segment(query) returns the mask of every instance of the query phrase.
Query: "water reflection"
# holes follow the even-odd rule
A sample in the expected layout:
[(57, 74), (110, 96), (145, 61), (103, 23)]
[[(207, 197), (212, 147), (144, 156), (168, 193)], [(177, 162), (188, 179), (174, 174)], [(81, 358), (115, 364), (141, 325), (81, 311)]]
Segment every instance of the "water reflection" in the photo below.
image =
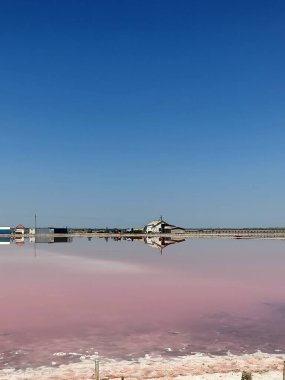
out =
[(171, 245), (183, 242), (186, 240), (184, 239), (175, 238), (159, 237), (146, 237), (144, 240), (144, 241), (149, 247), (159, 249), (162, 254), (162, 250)]
[(62, 237), (57, 237), (50, 235), (52, 236), (47, 236), (39, 237), (41, 236), (31, 237), (29, 239), (30, 243), (42, 244), (47, 243), (45, 244), (60, 243), (72, 243), (74, 238), (66, 236)]
[[(7, 365), (19, 367), (45, 364), (54, 360), (54, 352), (80, 353), (98, 351), (102, 356), (115, 357), (139, 357), (153, 353), (171, 355), (188, 354), (195, 351), (217, 353), (234, 352), (239, 353), (260, 350), (268, 352), (285, 351), (285, 321), (284, 270), (285, 266), (284, 241), (223, 240), (151, 238), (146, 236), (131, 239), (122, 237), (119, 243), (110, 238), (102, 239), (75, 238), (72, 242), (68, 239), (45, 241), (41, 244), (30, 244), (28, 239), (19, 251), (16, 240), (1, 239), (3, 245), (0, 250), (0, 368)], [(170, 254), (163, 255), (153, 254), (153, 246), (158, 251), (168, 249)], [(37, 261), (31, 254), (33, 247), (38, 249)], [(62, 363), (72, 359), (68, 355), (62, 357)]]
[[(158, 236), (149, 236), (143, 237), (139, 236), (123, 237), (118, 236), (116, 237), (111, 237), (113, 238), (105, 237), (104, 238), (106, 242), (110, 241), (108, 240), (119, 241), (141, 242), (144, 243), (149, 247), (157, 249), (162, 253), (163, 249), (167, 248), (168, 246), (187, 241), (183, 238), (178, 238)], [(91, 239), (89, 236), (88, 240), (91, 241)]]
[(39, 236), (26, 238), (22, 236), (8, 237), (2, 238), (4, 237), (0, 237), (0, 245), (10, 245), (11, 243), (17, 245), (15, 246), (21, 247), (25, 245), (25, 243), (38, 244), (42, 244), (63, 243), (72, 243), (73, 241), (73, 237), (68, 236), (64, 237), (60, 237), (54, 236), (50, 235), (52, 236), (42, 236), (44, 237)]
[[(168, 247), (168, 246), (183, 242), (185, 242), (185, 239), (179, 238), (161, 237), (157, 236), (153, 237), (138, 237), (134, 236), (132, 237), (104, 237), (104, 239), (107, 243), (110, 240), (116, 241), (120, 241), (141, 242), (145, 244), (149, 247), (157, 249), (162, 253), (162, 250)], [(8, 245), (12, 243), (19, 247), (24, 246), (24, 244), (28, 242), (32, 244), (41, 244), (64, 243), (73, 243), (73, 237), (69, 236), (63, 236), (59, 237), (51, 235), (49, 236), (37, 236), (26, 238), (19, 236), (3, 238), (0, 238), (0, 245)], [(87, 237), (87, 241), (92, 241), (92, 237)]]
[(10, 238), (6, 238), (0, 237), (0, 245), (9, 245), (11, 243), (11, 239)]

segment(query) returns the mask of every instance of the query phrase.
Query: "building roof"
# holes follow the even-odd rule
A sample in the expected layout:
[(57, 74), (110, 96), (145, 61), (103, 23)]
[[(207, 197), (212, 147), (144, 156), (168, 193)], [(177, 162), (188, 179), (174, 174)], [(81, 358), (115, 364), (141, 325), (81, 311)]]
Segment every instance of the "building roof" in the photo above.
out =
[(154, 220), (146, 224), (147, 226), (151, 225), (155, 225), (159, 223), (161, 221), (159, 220)]
[(148, 223), (147, 224), (146, 226), (155, 226), (161, 224), (169, 225), (168, 223), (162, 220), (154, 220)]
[(184, 228), (173, 225), (171, 225), (163, 220), (154, 220), (150, 222), (145, 226), (145, 228), (149, 227), (153, 227), (153, 228), (161, 224), (164, 225), (165, 228), (171, 230), (185, 230)]

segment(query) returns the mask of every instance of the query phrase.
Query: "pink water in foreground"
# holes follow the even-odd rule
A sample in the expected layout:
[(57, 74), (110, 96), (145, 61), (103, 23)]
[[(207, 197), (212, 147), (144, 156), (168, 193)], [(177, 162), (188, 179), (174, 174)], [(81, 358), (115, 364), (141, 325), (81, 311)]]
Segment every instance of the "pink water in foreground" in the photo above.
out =
[(268, 352), (285, 352), (285, 241), (223, 240), (191, 240), (164, 248), (163, 254), (141, 242), (93, 240), (77, 239), (73, 243), (59, 244), (38, 244), (35, 256), (34, 246), (26, 243), (23, 247), (0, 245), (0, 368), (36, 366), (44, 364), (48, 365), (56, 358), (58, 364), (78, 360), (80, 355), (98, 353), (104, 357), (131, 358), (153, 353), (173, 356), (199, 352), (222, 354), (228, 351), (235, 353), (254, 352), (259, 349)]

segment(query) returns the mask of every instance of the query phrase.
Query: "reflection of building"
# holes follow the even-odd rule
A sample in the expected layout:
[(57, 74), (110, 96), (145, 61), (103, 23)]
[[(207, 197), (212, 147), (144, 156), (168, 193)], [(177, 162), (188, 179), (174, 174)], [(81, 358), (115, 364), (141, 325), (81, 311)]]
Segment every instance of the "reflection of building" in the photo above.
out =
[(160, 220), (155, 220), (150, 222), (144, 227), (144, 231), (147, 233), (167, 233), (171, 234), (176, 233), (183, 233), (184, 231), (184, 229), (167, 223), (160, 218)]
[(15, 237), (15, 244), (18, 246), (23, 246), (25, 243), (24, 236), (18, 236), (20, 235), (16, 236)]
[(10, 238), (8, 237), (2, 238), (4, 237), (0, 237), (0, 245), (9, 245), (10, 243)]
[(156, 248), (161, 250), (169, 246), (170, 245), (171, 245), (185, 241), (185, 239), (174, 238), (162, 237), (146, 237), (144, 240), (145, 243), (149, 246), (153, 248)]
[[(162, 250), (170, 245), (186, 241), (184, 240), (186, 239), (173, 237), (155, 236), (137, 237), (131, 236), (133, 237), (127, 237), (123, 238), (124, 240), (129, 241), (136, 242), (134, 241), (144, 242), (148, 247), (159, 249), (162, 253)], [(112, 239), (116, 241), (116, 238)]]
[(68, 229), (66, 228), (58, 228), (48, 227), (46, 228), (30, 228), (29, 230), (29, 234), (35, 236), (30, 236), (29, 241), (32, 243), (56, 243), (71, 242), (73, 238), (66, 236), (54, 236), (55, 234), (62, 235), (68, 234)]
[(37, 235), (34, 236), (29, 238), (30, 243), (52, 243), (53, 241), (53, 237), (51, 236), (35, 236)]
[(40, 236), (30, 237), (29, 239), (30, 243), (37, 243), (41, 244), (44, 243), (48, 244), (55, 243), (69, 243), (73, 241), (73, 238), (71, 237), (65, 236), (67, 237), (57, 237), (50, 234), (50, 236)]

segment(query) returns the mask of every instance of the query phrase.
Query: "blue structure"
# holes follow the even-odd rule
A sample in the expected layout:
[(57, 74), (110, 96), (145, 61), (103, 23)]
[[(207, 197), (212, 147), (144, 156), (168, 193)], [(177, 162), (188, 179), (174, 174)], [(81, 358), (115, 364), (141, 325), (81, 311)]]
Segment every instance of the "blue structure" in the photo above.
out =
[(3, 235), (10, 235), (11, 233), (11, 228), (9, 227), (0, 227), (0, 234)]

